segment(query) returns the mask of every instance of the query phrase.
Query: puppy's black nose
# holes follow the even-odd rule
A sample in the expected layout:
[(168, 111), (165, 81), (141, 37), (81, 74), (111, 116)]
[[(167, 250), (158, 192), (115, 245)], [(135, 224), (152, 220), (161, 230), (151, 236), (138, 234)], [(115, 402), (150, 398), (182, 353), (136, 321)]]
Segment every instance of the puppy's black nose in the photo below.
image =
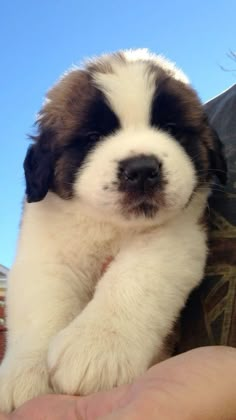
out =
[(130, 191), (152, 189), (157, 185), (159, 181), (160, 163), (154, 156), (149, 156), (142, 155), (126, 159), (120, 162), (119, 169), (119, 177), (120, 181), (121, 189)]

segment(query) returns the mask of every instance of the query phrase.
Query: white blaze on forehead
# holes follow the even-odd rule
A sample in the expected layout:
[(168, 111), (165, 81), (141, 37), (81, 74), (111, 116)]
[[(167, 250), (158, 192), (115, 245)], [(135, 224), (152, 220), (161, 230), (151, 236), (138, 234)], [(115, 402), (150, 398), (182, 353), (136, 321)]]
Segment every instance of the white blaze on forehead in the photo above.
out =
[(161, 68), (166, 72), (166, 74), (174, 78), (175, 79), (187, 84), (189, 84), (189, 80), (182, 70), (177, 67), (174, 62), (169, 61), (168, 59), (161, 55), (157, 55), (153, 53), (151, 53), (148, 49), (142, 48), (144, 49), (139, 49), (131, 50), (133, 49), (123, 51), (123, 53), (126, 59), (127, 60), (131, 62), (139, 60), (148, 62), (150, 63), (151, 62)]
[(155, 83), (156, 75), (149, 71), (147, 63), (139, 61), (128, 62), (117, 61), (112, 63), (113, 73), (95, 73), (94, 80), (97, 86), (103, 91), (109, 102), (112, 108), (119, 118), (122, 127), (147, 125), (149, 121), (152, 101), (155, 90)]

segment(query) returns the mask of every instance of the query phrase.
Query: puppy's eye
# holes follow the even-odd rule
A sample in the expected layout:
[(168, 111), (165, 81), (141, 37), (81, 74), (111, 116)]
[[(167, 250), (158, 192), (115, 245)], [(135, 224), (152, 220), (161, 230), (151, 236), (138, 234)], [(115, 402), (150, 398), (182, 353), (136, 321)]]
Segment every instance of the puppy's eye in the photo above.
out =
[(185, 133), (186, 135), (185, 129), (182, 128), (175, 123), (168, 122), (170, 123), (166, 123), (166, 124), (164, 127), (165, 130), (171, 135), (177, 139), (178, 139), (179, 142), (182, 143), (185, 141)]
[(165, 129), (169, 132), (171, 133), (172, 132), (177, 129), (177, 125), (178, 124), (174, 123), (168, 122), (170, 123), (166, 123), (164, 126), (164, 130)]
[(95, 142), (99, 140), (100, 136), (101, 135), (97, 132), (90, 132), (86, 133), (86, 138), (87, 138), (89, 142)]

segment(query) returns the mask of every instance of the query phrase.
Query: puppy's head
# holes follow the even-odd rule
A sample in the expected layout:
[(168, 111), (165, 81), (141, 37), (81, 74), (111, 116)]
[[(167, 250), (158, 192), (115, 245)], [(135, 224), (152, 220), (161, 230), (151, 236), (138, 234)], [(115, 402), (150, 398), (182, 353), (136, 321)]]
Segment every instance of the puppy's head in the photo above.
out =
[(26, 194), (29, 202), (41, 201), (49, 190), (57, 194), (64, 199), (77, 200), (106, 219), (112, 217), (118, 220), (134, 220), (142, 222), (148, 219), (157, 222), (169, 217), (187, 206), (196, 190), (205, 187), (215, 174), (224, 184), (226, 175), (226, 168), (220, 141), (209, 125), (201, 104), (195, 92), (190, 86), (184, 74), (172, 64), (161, 57), (152, 55), (144, 51), (127, 51), (102, 57), (87, 64), (83, 70), (75, 69), (66, 74), (49, 92), (44, 106), (39, 115), (38, 123), (38, 133), (28, 151), (24, 164), (26, 179)]

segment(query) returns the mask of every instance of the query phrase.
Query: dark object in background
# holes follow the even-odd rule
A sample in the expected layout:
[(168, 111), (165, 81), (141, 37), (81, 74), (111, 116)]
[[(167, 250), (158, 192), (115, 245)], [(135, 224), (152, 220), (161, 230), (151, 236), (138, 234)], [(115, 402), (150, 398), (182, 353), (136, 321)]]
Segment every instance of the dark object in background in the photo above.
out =
[(228, 168), (228, 182), (224, 189), (216, 183), (214, 192), (209, 200), (209, 209), (208, 220), (210, 224), (209, 256), (205, 278), (200, 287), (192, 293), (182, 314), (181, 323), (181, 338), (178, 346), (177, 353), (201, 346), (212, 345), (226, 345), (236, 347), (236, 84), (229, 89), (207, 103), (205, 109), (211, 124), (218, 134), (224, 145)]

